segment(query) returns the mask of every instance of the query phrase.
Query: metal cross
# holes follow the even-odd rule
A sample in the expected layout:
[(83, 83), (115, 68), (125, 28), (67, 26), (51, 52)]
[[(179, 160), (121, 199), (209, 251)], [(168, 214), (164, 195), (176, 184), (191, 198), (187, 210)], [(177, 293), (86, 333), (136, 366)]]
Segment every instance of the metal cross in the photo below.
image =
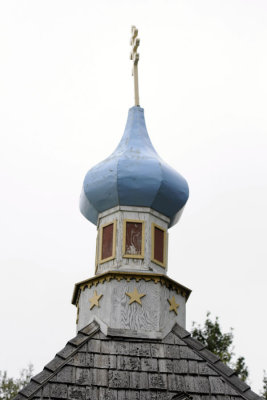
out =
[(131, 30), (132, 34), (131, 41), (130, 39), (130, 44), (132, 47), (132, 51), (130, 55), (130, 58), (133, 62), (133, 67), (132, 74), (134, 78), (134, 86), (135, 102), (135, 106), (139, 106), (139, 97), (138, 76), (138, 67), (139, 55), (137, 52), (138, 47), (140, 43), (140, 39), (138, 38), (137, 37), (138, 33), (138, 29), (134, 26), (132, 26)]

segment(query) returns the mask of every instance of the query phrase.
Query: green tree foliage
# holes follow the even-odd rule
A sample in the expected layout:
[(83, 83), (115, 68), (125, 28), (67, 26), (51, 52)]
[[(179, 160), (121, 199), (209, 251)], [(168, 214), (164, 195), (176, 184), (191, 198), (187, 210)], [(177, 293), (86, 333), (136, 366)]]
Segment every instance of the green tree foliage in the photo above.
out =
[(242, 381), (246, 381), (248, 377), (249, 373), (248, 372), (248, 367), (246, 366), (244, 357), (240, 356), (241, 357), (238, 357), (236, 361), (233, 369), (235, 370), (236, 374), (240, 377)]
[(12, 378), (8, 377), (7, 372), (8, 371), (0, 371), (0, 400), (10, 400), (14, 398), (18, 392), (20, 390), (29, 382), (32, 376), (33, 372), (33, 365), (29, 364), (28, 368), (26, 368), (20, 371), (20, 375), (19, 378)]
[(223, 333), (220, 326), (218, 317), (216, 317), (214, 322), (210, 318), (210, 313), (208, 312), (203, 326), (193, 323), (192, 332), (191, 332), (193, 337), (202, 343), (212, 352), (216, 355), (220, 357), (221, 361), (225, 363), (230, 365), (235, 371), (241, 380), (245, 381), (248, 377), (248, 367), (246, 366), (244, 357), (240, 357), (234, 362), (233, 341), (233, 329), (231, 328), (229, 333)]
[(263, 398), (267, 400), (267, 378), (266, 371), (264, 371), (263, 384), (263, 389), (261, 394), (263, 397)]

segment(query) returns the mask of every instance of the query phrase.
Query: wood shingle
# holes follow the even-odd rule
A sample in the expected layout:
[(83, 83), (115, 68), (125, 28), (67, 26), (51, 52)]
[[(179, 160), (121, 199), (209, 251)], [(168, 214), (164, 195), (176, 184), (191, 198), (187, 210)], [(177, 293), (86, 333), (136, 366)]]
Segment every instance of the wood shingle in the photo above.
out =
[(240, 380), (233, 371), (222, 363), (195, 340), (191, 340), (190, 334), (177, 325), (173, 329), (163, 340), (157, 339), (141, 339), (113, 337), (102, 333), (97, 323), (93, 322), (86, 327), (59, 352), (51, 362), (47, 364), (42, 372), (32, 378), (31, 382), (16, 396), (14, 400), (36, 399), (40, 400), (61, 399), (71, 400), (134, 399), (143, 400), (147, 399), (212, 400), (260, 400), (259, 396), (250, 390), (249, 386)]

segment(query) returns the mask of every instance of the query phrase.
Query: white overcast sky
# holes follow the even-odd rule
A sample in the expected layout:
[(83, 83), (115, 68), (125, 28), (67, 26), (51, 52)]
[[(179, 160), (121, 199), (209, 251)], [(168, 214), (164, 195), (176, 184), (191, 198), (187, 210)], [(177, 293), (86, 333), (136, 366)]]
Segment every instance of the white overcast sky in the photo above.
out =
[(93, 276), (96, 228), (81, 216), (78, 205), (83, 178), (87, 170), (110, 154), (118, 143), (123, 132), (129, 107), (133, 106), (133, 86), (129, 56), (130, 27), (133, 23), (138, 27), (141, 41), (139, 70), (141, 106), (145, 108), (146, 122), (151, 139), (158, 153), (189, 181), (190, 197), (181, 221), (170, 230), (169, 261), (169, 276), (193, 290), (187, 305), (187, 328), (191, 329), (192, 321), (203, 322), (207, 311), (219, 316), (224, 331), (234, 327), (235, 354), (244, 356), (249, 367), (251, 387), (258, 392), (262, 386), (263, 368), (267, 369), (266, 333), (267, 221), (266, 213), (267, 191), (267, 0), (97, 0), (45, 0), (1, 0), (0, 5), (0, 171), (1, 193), (0, 223), (1, 263), (0, 297), (1, 311), (0, 348), (0, 369), (7, 369), (10, 375), (17, 376), (20, 369), (33, 362), (36, 374), (75, 333), (75, 309), (70, 302), (74, 283)]

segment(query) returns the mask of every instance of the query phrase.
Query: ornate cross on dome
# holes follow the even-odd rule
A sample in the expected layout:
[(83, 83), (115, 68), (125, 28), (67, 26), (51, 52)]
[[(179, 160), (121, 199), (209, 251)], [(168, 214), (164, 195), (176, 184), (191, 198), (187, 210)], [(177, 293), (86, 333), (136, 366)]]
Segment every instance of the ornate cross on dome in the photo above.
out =
[(130, 58), (133, 62), (133, 67), (132, 74), (134, 78), (134, 84), (135, 102), (135, 106), (139, 106), (139, 97), (138, 76), (138, 69), (139, 53), (137, 53), (137, 50), (140, 43), (140, 39), (138, 38), (137, 37), (138, 33), (138, 29), (134, 26), (133, 25), (131, 29), (132, 35), (130, 43), (132, 47), (132, 51), (130, 55)]

